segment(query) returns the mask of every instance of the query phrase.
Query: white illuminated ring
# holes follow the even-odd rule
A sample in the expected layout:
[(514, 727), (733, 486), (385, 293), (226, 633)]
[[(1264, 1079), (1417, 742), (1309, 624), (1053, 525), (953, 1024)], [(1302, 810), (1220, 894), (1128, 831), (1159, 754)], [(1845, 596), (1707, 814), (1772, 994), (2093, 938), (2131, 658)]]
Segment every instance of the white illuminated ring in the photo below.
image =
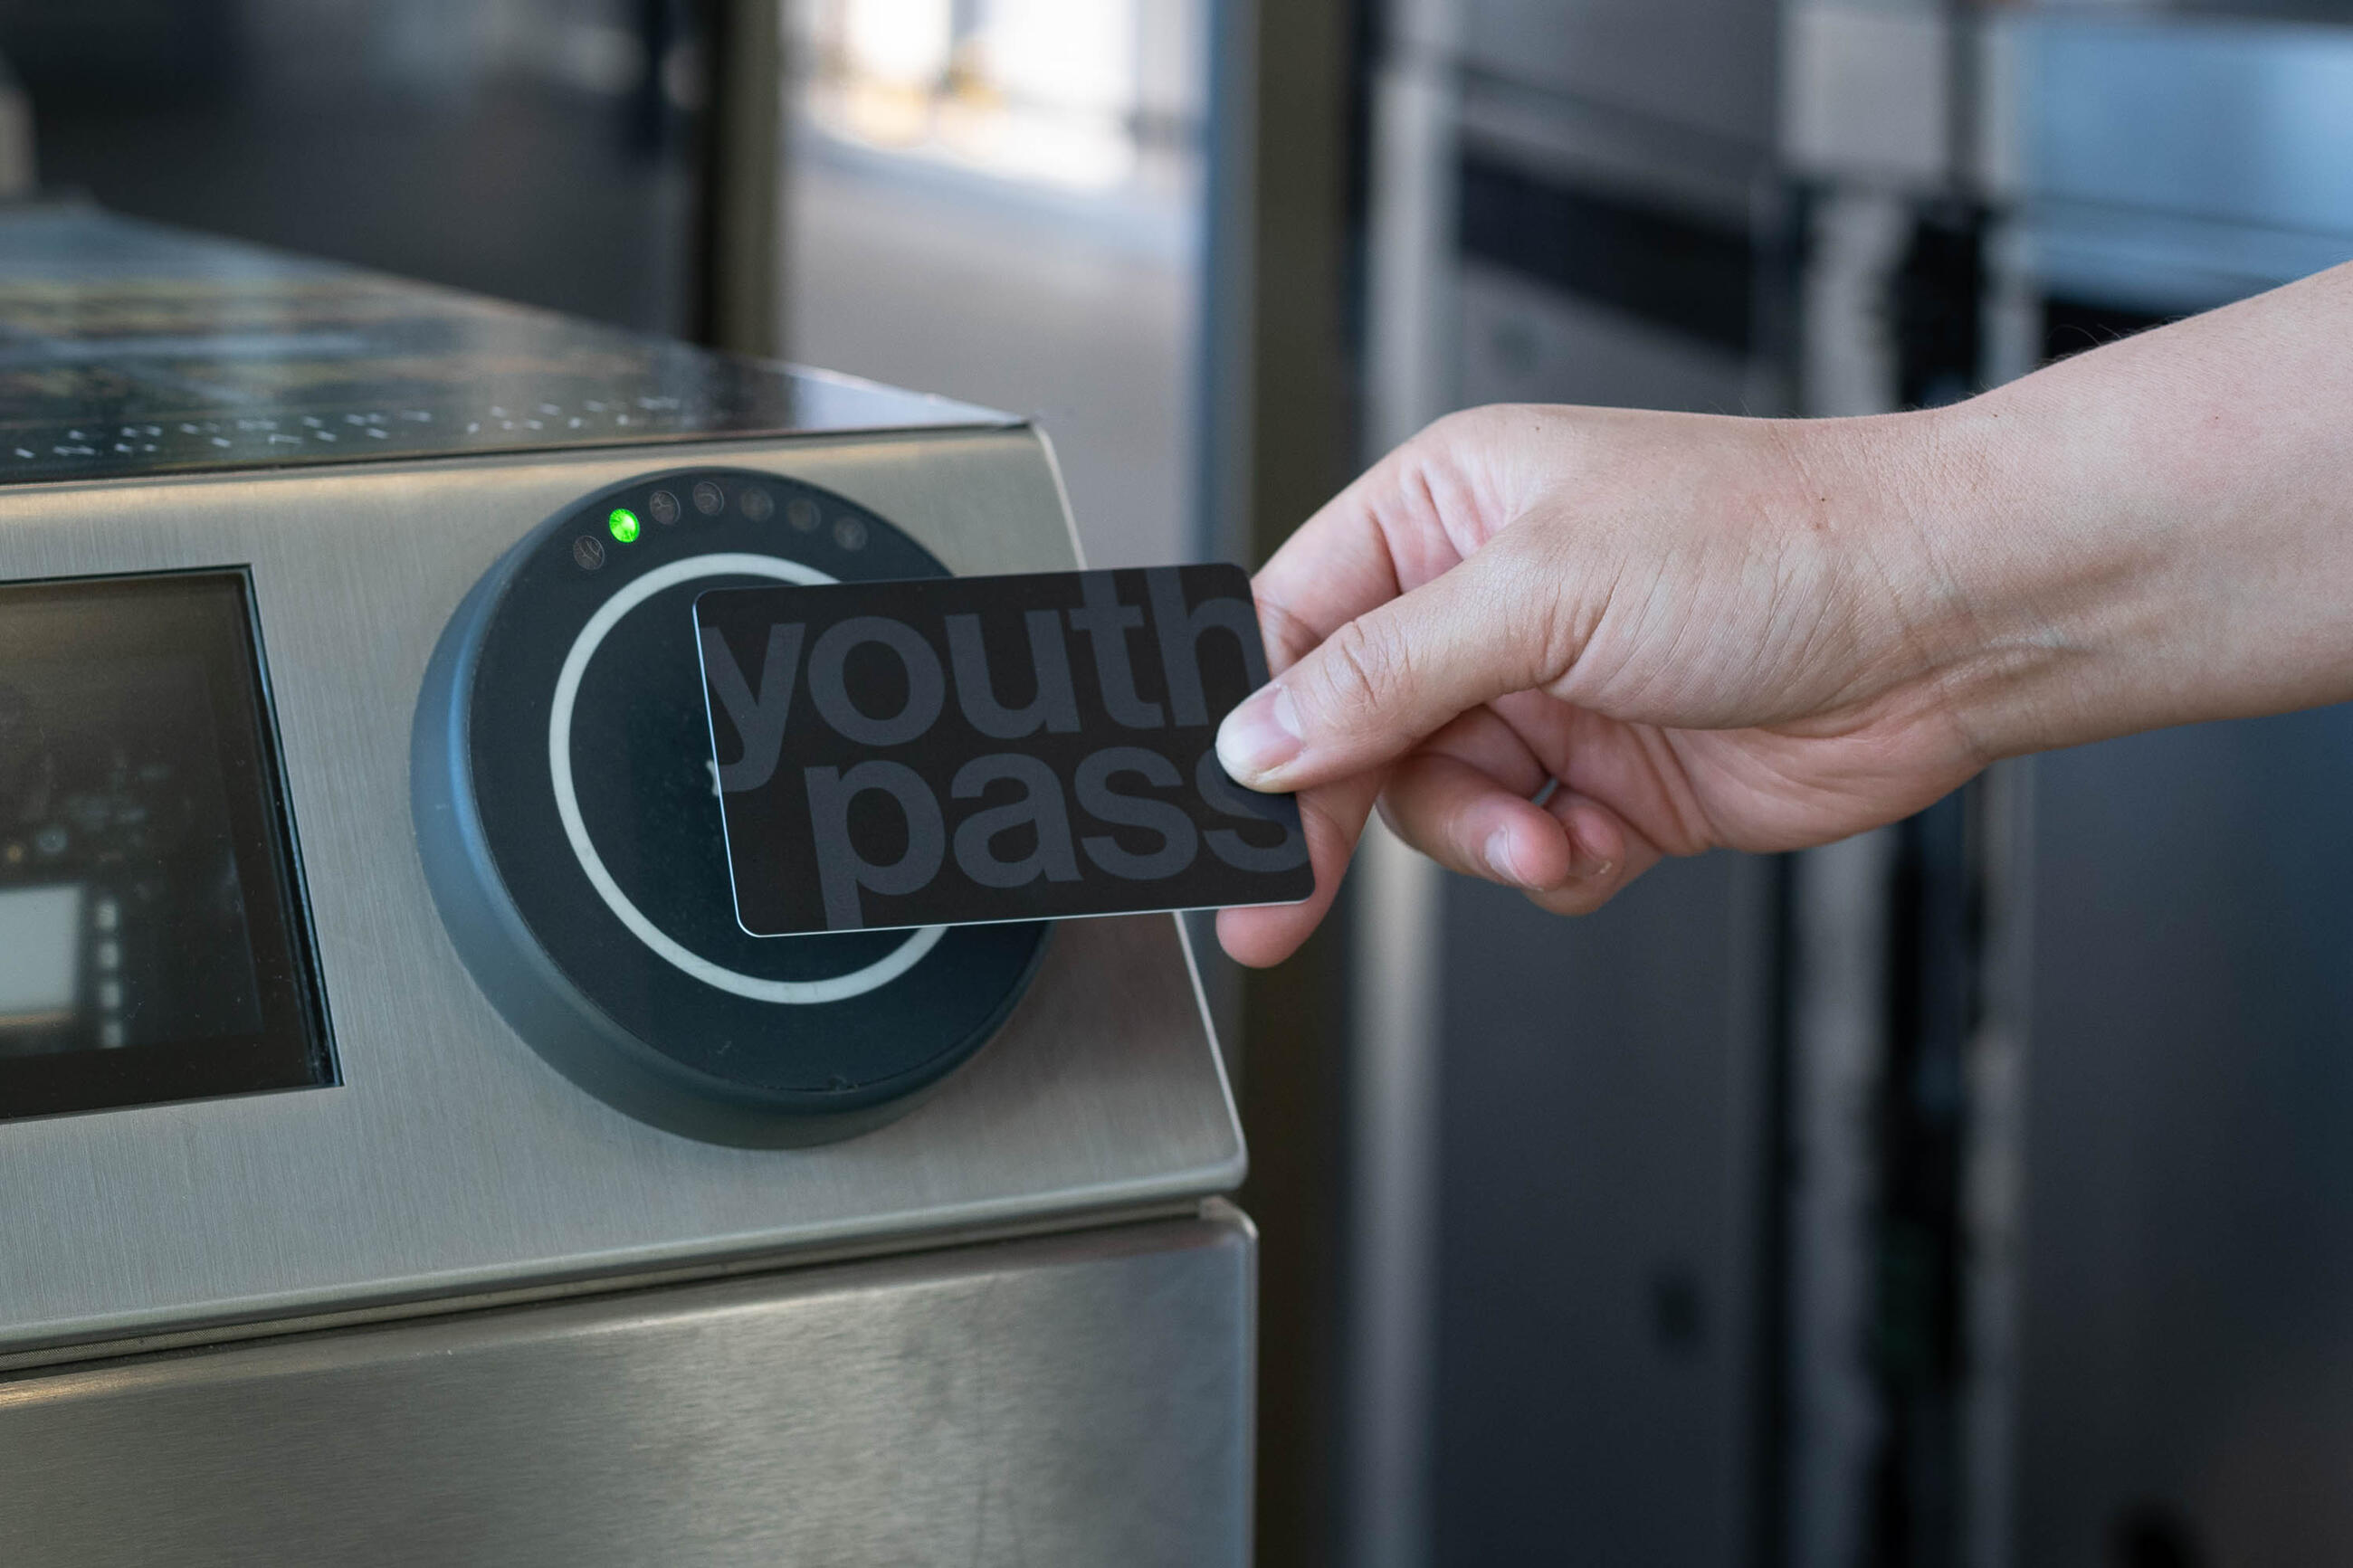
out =
[(850, 973), (818, 981), (774, 981), (727, 969), (689, 950), (657, 927), (628, 899), (611, 876), (593, 846), (578, 806), (569, 755), (573, 713), (586, 667), (607, 636), (624, 616), (657, 593), (681, 583), (710, 576), (751, 575), (805, 584), (830, 584), (838, 580), (804, 564), (776, 557), (722, 552), (673, 562), (639, 577), (606, 602), (581, 630), (563, 665), (555, 689), (549, 733), (549, 761), (558, 812), (568, 840), (585, 874), (610, 910), (640, 942), (680, 970), (711, 986), (757, 1002), (795, 1005), (832, 1003), (862, 995), (906, 973), (938, 944), (947, 927), (936, 925), (915, 930), (889, 955)]

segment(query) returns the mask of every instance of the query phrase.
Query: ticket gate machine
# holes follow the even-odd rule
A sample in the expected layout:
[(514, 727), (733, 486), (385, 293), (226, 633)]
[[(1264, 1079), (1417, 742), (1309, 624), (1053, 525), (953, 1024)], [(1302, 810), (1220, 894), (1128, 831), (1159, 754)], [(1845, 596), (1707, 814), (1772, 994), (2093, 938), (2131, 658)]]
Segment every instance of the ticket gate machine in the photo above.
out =
[(1178, 923), (1167, 916), (755, 940), (733, 921), (690, 605), (712, 584), (1064, 569), (1076, 552), (1050, 449), (1021, 422), (955, 403), (750, 363), (65, 206), (0, 215), (0, 1563), (1242, 1563), (1248, 1556), (1254, 1237), (1229, 1205), (1243, 1147)]

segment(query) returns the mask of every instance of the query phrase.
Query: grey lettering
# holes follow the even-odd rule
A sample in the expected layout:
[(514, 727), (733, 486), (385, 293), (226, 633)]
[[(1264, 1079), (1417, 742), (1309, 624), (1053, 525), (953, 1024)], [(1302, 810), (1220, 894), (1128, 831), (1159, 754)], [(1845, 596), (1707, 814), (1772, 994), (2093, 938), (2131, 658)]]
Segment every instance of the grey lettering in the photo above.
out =
[(995, 740), (1024, 738), (1042, 725), (1051, 732), (1072, 733), (1081, 728), (1060, 616), (1051, 611), (1029, 611), (1024, 616), (1036, 682), (1036, 697), (1021, 710), (1008, 710), (997, 700), (977, 616), (964, 614), (944, 616), (953, 669), (960, 707), (974, 729)]
[[(929, 884), (940, 868), (946, 842), (940, 807), (929, 786), (912, 769), (894, 762), (869, 760), (840, 773), (831, 767), (807, 767), (805, 775), (828, 929), (860, 929), (865, 924), (860, 889), (895, 897), (914, 893)], [(855, 796), (871, 789), (891, 795), (901, 808), (907, 828), (907, 844), (898, 861), (881, 866), (863, 858), (851, 841), (847, 817)]]
[(1208, 846), (1218, 858), (1239, 870), (1270, 874), (1293, 868), (1308, 861), (1309, 852), (1302, 830), (1276, 815), (1270, 797), (1243, 788), (1229, 779), (1212, 751), (1204, 752), (1194, 771), (1198, 792), (1208, 804), (1225, 816), (1256, 820), (1281, 826), (1283, 836), (1279, 844), (1262, 847), (1249, 844), (1238, 831), (1213, 828), (1203, 835)]
[(1155, 785), (1172, 786), (1182, 782), (1175, 765), (1158, 753), (1138, 747), (1115, 747), (1092, 753), (1081, 763), (1076, 774), (1077, 798), (1082, 809), (1103, 823), (1145, 829), (1161, 837), (1160, 847), (1147, 854), (1131, 854), (1109, 836), (1086, 837), (1081, 844), (1093, 863), (1115, 876), (1131, 880), (1157, 880), (1172, 876), (1191, 865), (1198, 849), (1197, 829), (1186, 813), (1174, 804), (1145, 796), (1123, 795), (1110, 789), (1110, 780), (1123, 773), (1135, 773)]
[(1161, 705), (1141, 700), (1135, 693), (1126, 639), (1127, 630), (1143, 625), (1144, 611), (1119, 603), (1111, 573), (1098, 572), (1081, 574), (1083, 608), (1068, 612), (1071, 626), (1090, 636), (1103, 705), (1114, 721), (1128, 729), (1157, 729), (1165, 724)]
[[(827, 722), (843, 737), (865, 745), (884, 746), (904, 743), (926, 732), (939, 716), (945, 695), (944, 678), (935, 652), (915, 631), (894, 618), (860, 616), (836, 623), (818, 637), (809, 658), (808, 679), (813, 700)], [(849, 653), (868, 642), (888, 647), (901, 660), (909, 685), (906, 703), (898, 714), (881, 718), (866, 714), (852, 702), (843, 680)]]
[(737, 792), (759, 788), (770, 780), (778, 763), (806, 626), (797, 624), (771, 626), (758, 690), (751, 689), (733, 655), (717, 628), (702, 627), (701, 635), (704, 676), (710, 689), (736, 731), (743, 749), (738, 762), (718, 765), (722, 791)]
[(1198, 647), (1204, 633), (1223, 628), (1234, 637), (1243, 660), (1251, 691), (1266, 684), (1269, 676), (1260, 642), (1255, 605), (1249, 601), (1229, 596), (1213, 597), (1187, 610), (1178, 568), (1159, 568), (1146, 572), (1155, 625), (1173, 719), (1180, 726), (1203, 726), (1210, 721), (1202, 689)]
[[(1060, 783), (1049, 763), (1029, 755), (1005, 753), (975, 758), (959, 769), (952, 783), (952, 795), (959, 800), (980, 797), (990, 782), (1007, 778), (1022, 784), (1026, 792), (1022, 800), (977, 811), (957, 826), (954, 846), (956, 863), (974, 882), (992, 889), (1021, 888), (1042, 875), (1050, 882), (1079, 879)], [(1018, 860), (1000, 860), (992, 850), (992, 841), (999, 835), (1026, 825), (1035, 826), (1036, 849)]]

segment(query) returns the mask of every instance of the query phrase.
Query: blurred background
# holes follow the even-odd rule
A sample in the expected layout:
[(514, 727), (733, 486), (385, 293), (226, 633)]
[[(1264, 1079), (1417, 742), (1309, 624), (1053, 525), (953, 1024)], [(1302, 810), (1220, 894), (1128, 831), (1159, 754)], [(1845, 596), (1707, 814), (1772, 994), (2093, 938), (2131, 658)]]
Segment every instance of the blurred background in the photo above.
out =
[[(2353, 256), (2353, 13), (2339, 0), (1978, 5), (1951, 0), (0, 0), (0, 183), (744, 351), (785, 356), (1036, 416), (1055, 440), (1092, 564), (1261, 557), (1361, 462), (1448, 408), (1507, 398), (1808, 416), (1925, 406)], [(2186, 1568), (2353, 1562), (2353, 714), (2327, 711), (2156, 734), (2004, 766), (1899, 827), (1796, 858), (1711, 857), (1663, 867), (1599, 917), (1566, 924), (1376, 842), (1360, 860), (1340, 918), (1292, 965), (1245, 978), (1203, 954), (1253, 1146), (1247, 1206), (1264, 1227), (1259, 1531), (1266, 1563)]]

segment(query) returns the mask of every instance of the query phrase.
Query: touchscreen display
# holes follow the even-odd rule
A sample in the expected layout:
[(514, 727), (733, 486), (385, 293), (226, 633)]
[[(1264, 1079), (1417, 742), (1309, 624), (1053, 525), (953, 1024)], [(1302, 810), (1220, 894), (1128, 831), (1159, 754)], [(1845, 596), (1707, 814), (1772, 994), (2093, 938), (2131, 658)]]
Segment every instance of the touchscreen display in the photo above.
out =
[(327, 1083), (332, 1078), (243, 573), (225, 572), (0, 586), (0, 1120)]

